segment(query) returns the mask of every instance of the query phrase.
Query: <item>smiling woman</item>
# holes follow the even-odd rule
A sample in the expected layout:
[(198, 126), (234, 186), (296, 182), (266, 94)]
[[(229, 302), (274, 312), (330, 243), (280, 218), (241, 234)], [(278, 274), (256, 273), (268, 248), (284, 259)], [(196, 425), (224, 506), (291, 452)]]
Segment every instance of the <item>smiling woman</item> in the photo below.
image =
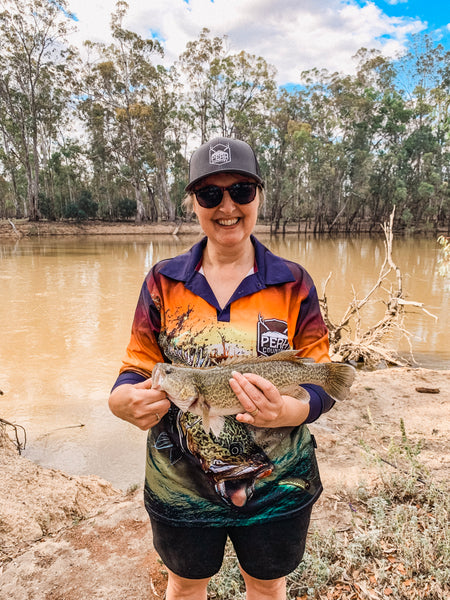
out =
[[(313, 378), (286, 389), (267, 378), (266, 370), (256, 373), (232, 368), (224, 382), (238, 409), (225, 413), (219, 428), (204, 427), (200, 416), (172, 396), (150, 376), (156, 363), (175, 362), (195, 367), (219, 364), (226, 358), (261, 356), (270, 361), (282, 350), (294, 350), (295, 356), (330, 363), (327, 330), (321, 316), (316, 290), (307, 272), (299, 265), (274, 255), (253, 236), (264, 184), (254, 152), (246, 142), (228, 138), (216, 138), (201, 146), (191, 157), (187, 192), (205, 237), (185, 254), (155, 264), (145, 279), (135, 314), (130, 342), (110, 398), (112, 413), (148, 432), (145, 505), (151, 519), (154, 544), (169, 572), (167, 599), (186, 598), (205, 599), (208, 579), (220, 569), (227, 535), (231, 539), (237, 553), (249, 598), (280, 600), (285, 599), (285, 576), (296, 568), (302, 558), (311, 510), (322, 489), (311, 436), (306, 425), (331, 408), (334, 400)], [(201, 390), (204, 405), (208, 406), (208, 390)], [(192, 382), (186, 381), (184, 392), (191, 394)], [(210, 422), (203, 413), (203, 423)], [(264, 557), (259, 550), (263, 542)]]

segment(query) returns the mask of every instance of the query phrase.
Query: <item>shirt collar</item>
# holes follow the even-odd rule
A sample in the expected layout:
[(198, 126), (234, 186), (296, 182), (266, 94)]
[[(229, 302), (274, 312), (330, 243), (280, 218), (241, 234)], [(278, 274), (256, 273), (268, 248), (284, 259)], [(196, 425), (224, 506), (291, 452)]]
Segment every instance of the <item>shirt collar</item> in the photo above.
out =
[[(275, 255), (252, 235), (251, 240), (255, 249), (255, 259), (257, 267), (257, 271), (254, 275), (265, 288), (268, 285), (275, 285), (295, 281), (295, 278), (283, 259)], [(167, 277), (187, 284), (198, 275), (197, 267), (201, 260), (207, 240), (205, 236), (201, 241), (197, 243), (187, 252), (166, 261), (161, 268), (160, 272)]]

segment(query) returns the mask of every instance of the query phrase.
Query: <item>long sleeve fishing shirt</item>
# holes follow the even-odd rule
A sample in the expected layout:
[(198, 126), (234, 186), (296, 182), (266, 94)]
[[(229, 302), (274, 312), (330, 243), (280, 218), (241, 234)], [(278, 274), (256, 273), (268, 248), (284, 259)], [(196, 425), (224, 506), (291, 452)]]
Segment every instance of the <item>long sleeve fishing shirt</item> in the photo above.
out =
[[(252, 235), (255, 252), (255, 268), (240, 284), (224, 308), (219, 305), (201, 269), (202, 255), (207, 239), (203, 239), (184, 254), (156, 263), (144, 280), (135, 313), (130, 340), (115, 387), (125, 383), (137, 383), (149, 378), (156, 362), (171, 362), (197, 366), (207, 366), (235, 356), (269, 356), (286, 349), (298, 349), (301, 356), (313, 358), (317, 362), (329, 362), (328, 333), (320, 312), (316, 289), (311, 278), (302, 266), (274, 255)], [(145, 493), (146, 509), (155, 518), (174, 525), (195, 526), (247, 525), (290, 516), (316, 500), (322, 489), (314, 449), (314, 441), (306, 424), (297, 427), (259, 428), (240, 423), (232, 416), (226, 417), (224, 429), (218, 437), (204, 431), (199, 417), (179, 411), (173, 404), (168, 413), (148, 434)], [(331, 408), (334, 402), (318, 385), (304, 384), (311, 397), (308, 424)]]

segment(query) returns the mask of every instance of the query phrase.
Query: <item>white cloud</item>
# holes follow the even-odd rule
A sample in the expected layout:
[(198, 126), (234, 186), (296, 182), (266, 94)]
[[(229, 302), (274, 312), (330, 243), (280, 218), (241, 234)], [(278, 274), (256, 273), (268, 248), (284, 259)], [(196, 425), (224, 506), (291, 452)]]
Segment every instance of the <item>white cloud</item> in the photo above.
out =
[[(195, 0), (154, 0), (147, 2), (128, 0), (129, 8), (125, 26), (144, 36), (150, 36), (154, 31), (162, 38), (168, 63), (172, 63), (184, 50), (188, 41), (197, 39), (202, 28), (207, 27), (214, 36), (228, 35), (231, 50), (243, 50), (262, 57), (277, 68), (279, 84), (299, 82), (301, 71), (314, 67), (325, 68), (331, 71), (351, 71), (353, 67), (352, 57), (361, 47), (381, 49), (387, 56), (392, 56), (404, 49), (409, 35), (420, 31), (426, 27), (423, 22), (404, 17), (389, 17), (371, 1), (361, 7), (351, 0)], [(110, 16), (115, 7), (115, 0), (69, 0), (71, 9), (78, 17), (78, 31), (73, 41), (80, 46), (82, 40), (107, 41), (109, 37)]]

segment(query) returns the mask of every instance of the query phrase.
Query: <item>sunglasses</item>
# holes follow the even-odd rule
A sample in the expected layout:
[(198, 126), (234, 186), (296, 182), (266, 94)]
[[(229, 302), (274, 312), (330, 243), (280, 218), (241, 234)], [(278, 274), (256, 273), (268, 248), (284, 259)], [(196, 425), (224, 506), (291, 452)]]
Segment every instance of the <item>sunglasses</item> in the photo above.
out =
[(252, 182), (237, 182), (227, 187), (223, 187), (215, 185), (210, 185), (194, 191), (194, 193), (200, 206), (204, 208), (216, 208), (222, 201), (224, 192), (227, 190), (233, 202), (242, 205), (249, 204), (256, 198), (256, 190), (259, 184)]

